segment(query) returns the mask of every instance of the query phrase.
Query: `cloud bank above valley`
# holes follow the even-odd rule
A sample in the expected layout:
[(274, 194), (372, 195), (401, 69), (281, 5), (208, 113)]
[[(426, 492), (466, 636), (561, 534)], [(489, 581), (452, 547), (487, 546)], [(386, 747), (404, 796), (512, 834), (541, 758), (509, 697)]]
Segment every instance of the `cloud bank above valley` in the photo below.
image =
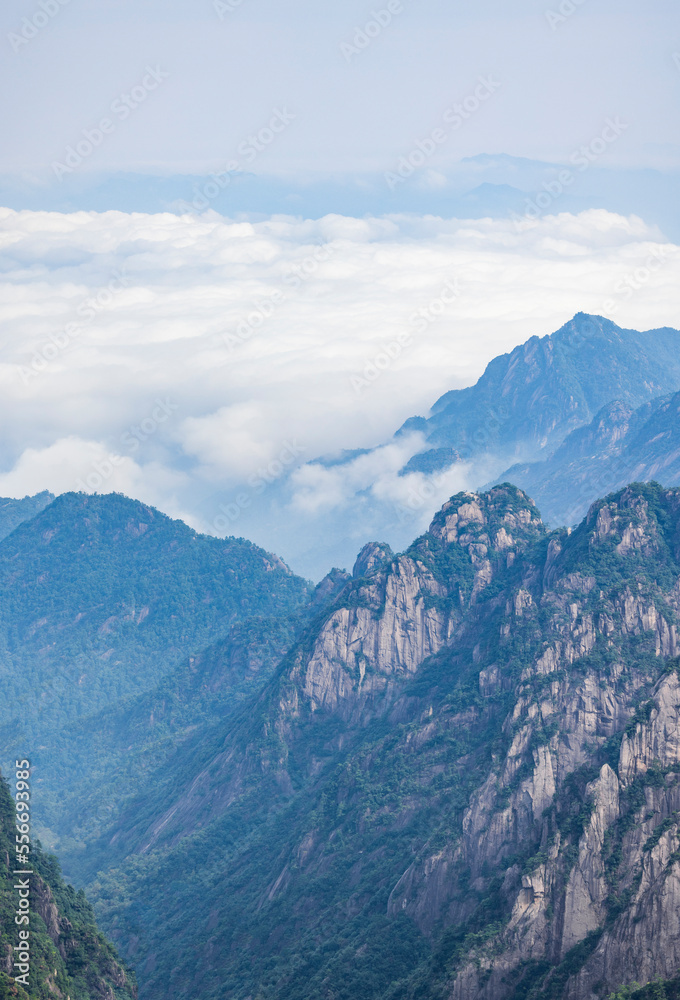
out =
[[(231, 221), (211, 212), (201, 216), (13, 212), (0, 209), (1, 406), (4, 432), (0, 460), (0, 496), (19, 496), (44, 490), (118, 490), (148, 502), (206, 532), (243, 535), (280, 553), (297, 569), (316, 573), (304, 551), (313, 523), (353, 510), (350, 546), (362, 544), (371, 528), (371, 503), (403, 505), (406, 495), (425, 481), (397, 474), (423, 443), (415, 433), (391, 442), (394, 431), (411, 415), (424, 414), (444, 390), (474, 383), (489, 360), (531, 337), (553, 332), (579, 310), (608, 316), (620, 325), (643, 329), (680, 325), (680, 250), (642, 221), (597, 210), (522, 221), (392, 217), (359, 219), (332, 215), (315, 221), (278, 216), (262, 222)], [(480, 485), (487, 470), (462, 466), (427, 489), (418, 519), (424, 524), (444, 497), (459, 488)], [(312, 463), (316, 457), (381, 446), (369, 456), (359, 454), (341, 470)]]

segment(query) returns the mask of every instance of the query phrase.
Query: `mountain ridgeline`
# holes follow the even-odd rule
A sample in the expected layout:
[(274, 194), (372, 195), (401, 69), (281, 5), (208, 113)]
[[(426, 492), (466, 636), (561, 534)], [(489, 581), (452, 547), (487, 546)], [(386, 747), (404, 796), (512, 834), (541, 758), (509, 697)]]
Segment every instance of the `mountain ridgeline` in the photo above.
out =
[[(435, 513), (427, 530), (398, 554), (384, 542), (363, 545), (351, 573), (335, 568), (316, 587), (293, 573), (279, 558), (243, 539), (207, 537), (124, 495), (70, 494), (0, 501), (0, 766), (30, 750), (34, 834), (56, 852), (76, 890), (64, 884), (56, 860), (36, 850), (36, 999), (125, 1000), (135, 995), (134, 967), (142, 1000), (602, 1000), (678, 1000), (680, 989), (680, 333), (669, 329), (639, 333), (581, 314), (551, 337), (533, 340), (491, 364), (476, 386), (445, 395), (428, 418), (408, 422), (403, 431), (420, 430), (427, 445), (400, 472), (432, 480), (454, 466), (487, 468), (490, 454), (514, 464), (495, 486), (455, 494)], [(25, 996), (11, 981), (11, 890), (4, 881), (0, 998)], [(11, 854), (13, 806), (4, 783), (0, 787), (0, 862)]]
[[(576, 525), (596, 499), (628, 482), (659, 480), (666, 485), (680, 485), (677, 408), (671, 397), (680, 391), (680, 331), (670, 328), (640, 331), (621, 328), (606, 318), (580, 313), (549, 336), (531, 336), (525, 343), (491, 361), (475, 385), (445, 393), (426, 415), (409, 418), (388, 443), (408, 453), (390, 491), (382, 479), (366, 482), (367, 452), (351, 452), (310, 463), (321, 479), (332, 467), (334, 476), (346, 467), (348, 485), (361, 468), (360, 487), (340, 504), (297, 522), (286, 501), (297, 484), (279, 485), (273, 510), (288, 510), (286, 548), (309, 573), (321, 573), (334, 562), (341, 566), (353, 558), (355, 550), (374, 537), (384, 537), (394, 547), (403, 547), (427, 525), (424, 517), (457, 489), (479, 490), (508, 480), (532, 495), (549, 526)], [(384, 468), (377, 452), (376, 470)]]
[(75, 717), (85, 716), (121, 698), (155, 686), (177, 663), (228, 633), (233, 624), (261, 615), (288, 616), (309, 601), (309, 585), (291, 572), (279, 559), (243, 539), (221, 539), (205, 536), (147, 506), (117, 494), (89, 496), (71, 493), (58, 497), (34, 517), (19, 524), (0, 545), (0, 697), (9, 708), (2, 721), (0, 736), (3, 747), (10, 745), (13, 732), (18, 739), (41, 737)]
[(17, 527), (22, 523), (31, 519), (52, 502), (56, 498), (50, 493), (45, 491), (34, 496), (27, 496), (22, 499), (0, 498), (0, 540), (8, 536)]
[(640, 332), (621, 328), (606, 318), (579, 313), (556, 333), (540, 338), (535, 336), (506, 355), (493, 359), (475, 386), (446, 393), (434, 405), (428, 418), (415, 417), (406, 422), (399, 433), (415, 429), (423, 433), (430, 447), (410, 460), (409, 471), (435, 471), (453, 463), (448, 450), (460, 461), (487, 453), (530, 461), (553, 452), (572, 431), (590, 423), (605, 405), (616, 400), (634, 409), (657, 397), (680, 389), (680, 331), (669, 328)]
[[(143, 998), (189, 999), (446, 998), (453, 1000), (595, 999), (627, 983), (674, 979), (680, 969), (680, 677), (680, 490), (636, 484), (595, 503), (576, 530), (548, 531), (528, 496), (506, 483), (483, 494), (456, 495), (436, 515), (428, 531), (400, 556), (382, 544), (366, 546), (351, 576), (336, 573), (283, 657), (255, 691), (206, 728), (185, 736), (181, 752), (158, 761), (141, 790), (85, 843), (65, 850), (65, 862), (92, 896), (101, 924), (139, 975)], [(224, 683), (224, 650), (201, 664), (202, 686)]]
[(632, 481), (660, 480), (669, 485), (680, 485), (680, 392), (646, 402), (636, 410), (620, 400), (606, 405), (589, 425), (573, 431), (550, 457), (541, 462), (513, 466), (503, 475), (520, 486), (536, 499), (546, 520), (553, 524), (573, 524), (584, 516), (592, 500), (594, 490), (603, 493), (610, 489), (619, 488)]

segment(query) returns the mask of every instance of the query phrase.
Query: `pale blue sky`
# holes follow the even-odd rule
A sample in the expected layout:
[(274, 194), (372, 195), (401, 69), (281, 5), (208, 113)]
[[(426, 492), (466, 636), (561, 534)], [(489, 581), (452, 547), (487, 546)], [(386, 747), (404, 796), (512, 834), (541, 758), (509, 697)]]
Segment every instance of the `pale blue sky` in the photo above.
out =
[[(360, 54), (347, 61), (340, 48), (387, 3), (349, 0), (341, 4), (293, 0), (244, 0), (220, 18), (209, 0), (71, 0), (43, 25), (26, 45), (9, 38), (40, 11), (39, 0), (8, 0), (0, 15), (0, 38), (5, 46), (0, 72), (2, 94), (0, 174), (29, 173), (44, 182), (53, 178), (50, 164), (109, 112), (113, 101), (139, 83), (149, 64), (171, 75), (86, 159), (80, 169), (201, 173), (227, 164), (244, 138), (266, 125), (275, 107), (287, 107), (296, 119), (250, 166), (254, 172), (299, 178), (386, 171), (439, 123), (446, 109), (473, 91), (480, 76), (492, 76), (501, 84), (497, 92), (438, 149), (428, 166), (443, 174), (463, 156), (497, 152), (563, 162), (575, 149), (599, 135), (608, 116), (620, 115), (630, 128), (606, 153), (606, 166), (679, 166), (680, 70), (672, 56), (680, 50), (680, 27), (675, 0), (659, 0), (646, 6), (631, 0), (525, 0), (403, 1), (391, 22)], [(561, 9), (574, 11), (551, 28), (545, 13)]]
[[(242, 534), (281, 553), (303, 572), (324, 573), (326, 556), (309, 543), (339, 523), (352, 526), (339, 558), (346, 559), (380, 528), (363, 509), (367, 494), (400, 509), (412, 481), (398, 473), (417, 441), (390, 443), (339, 476), (320, 475), (315, 456), (387, 443), (406, 417), (424, 413), (445, 390), (474, 382), (490, 359), (534, 335), (547, 335), (583, 309), (641, 329), (680, 324), (680, 29), (676, 0), (643, 4), (629, 0), (345, 0), (344, 4), (291, 0), (222, 0), (219, 12), (210, 0), (5, 0), (0, 17), (0, 419), (7, 431), (0, 445), (0, 495), (93, 488), (122, 490), (206, 530)], [(387, 541), (400, 546), (422, 529), (449, 489), (478, 485), (492, 474), (485, 468), (437, 486), (438, 493)], [(412, 324), (454, 282), (457, 297), (423, 332)], [(356, 377), (384, 355), (395, 359), (365, 391), (356, 391)], [(129, 429), (150, 421), (163, 403), (169, 415), (133, 448)], [(283, 468), (262, 496), (251, 491), (261, 467)], [(224, 510), (245, 494), (247, 502), (226, 528)], [(223, 188), (208, 178), (211, 170), (235, 170)]]

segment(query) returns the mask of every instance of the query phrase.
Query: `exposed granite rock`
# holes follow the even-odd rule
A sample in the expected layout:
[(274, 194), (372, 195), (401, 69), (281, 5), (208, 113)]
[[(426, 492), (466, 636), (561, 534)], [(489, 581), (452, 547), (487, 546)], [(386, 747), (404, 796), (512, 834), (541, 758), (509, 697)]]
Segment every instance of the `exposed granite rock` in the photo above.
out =
[(384, 543), (377, 543), (371, 542), (364, 546), (357, 558), (354, 565), (352, 575), (355, 579), (368, 576), (380, 568), (388, 561), (392, 559), (394, 554), (389, 546)]

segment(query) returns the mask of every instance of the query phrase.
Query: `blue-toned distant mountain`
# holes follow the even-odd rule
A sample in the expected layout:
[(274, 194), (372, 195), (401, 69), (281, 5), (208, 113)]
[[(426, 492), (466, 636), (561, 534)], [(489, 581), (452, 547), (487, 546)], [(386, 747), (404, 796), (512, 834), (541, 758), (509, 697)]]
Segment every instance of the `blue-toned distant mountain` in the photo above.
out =
[(384, 171), (360, 174), (293, 178), (241, 171), (230, 174), (230, 182), (216, 194), (211, 176), (183, 174), (161, 175), (120, 172), (79, 171), (56, 180), (51, 176), (39, 180), (13, 175), (0, 176), (0, 205), (21, 210), (72, 212), (82, 210), (140, 212), (191, 211), (199, 214), (209, 208), (229, 217), (245, 215), (259, 219), (278, 213), (316, 219), (332, 213), (356, 217), (403, 213), (465, 219), (521, 217), (535, 201), (568, 168), (574, 180), (556, 199), (552, 195), (544, 213), (579, 212), (596, 207), (627, 216), (634, 214), (657, 226), (671, 240), (680, 239), (680, 173), (676, 170), (607, 168), (599, 163), (596, 169), (577, 171), (572, 164), (561, 164), (501, 154), (480, 154), (437, 169), (437, 183), (425, 183), (422, 170), (395, 187), (386, 185)]
[[(424, 528), (433, 511), (454, 489), (481, 489), (485, 484), (514, 478), (507, 470), (512, 466), (547, 460), (572, 432), (588, 426), (602, 409), (617, 400), (633, 411), (655, 399), (680, 390), (680, 331), (669, 327), (644, 331), (623, 328), (603, 317), (579, 313), (557, 331), (544, 337), (534, 336), (510, 352), (493, 359), (475, 385), (445, 393), (427, 414), (408, 419), (389, 443), (402, 443), (411, 454), (386, 488), (384, 471), (374, 484), (365, 482), (366, 454), (348, 452), (329, 461), (320, 458), (311, 464), (319, 478), (330, 468), (336, 477), (347, 466), (347, 483), (357, 480), (351, 463), (361, 460), (361, 486), (330, 510), (302, 516), (288, 501), (286, 482), (276, 485), (274, 504), (278, 518), (283, 518), (299, 564), (312, 576), (320, 577), (330, 565), (351, 566), (352, 552), (376, 536), (398, 549)], [(602, 491), (601, 485), (584, 480), (578, 517)], [(265, 512), (258, 510), (249, 524), (264, 520)], [(533, 497), (533, 480), (521, 480)], [(545, 513), (551, 523), (557, 522), (552, 507)], [(537, 504), (543, 509), (543, 496), (536, 495)], [(663, 465), (657, 475), (664, 481)], [(647, 477), (641, 466), (639, 478)]]
[[(435, 403), (428, 418), (415, 417), (405, 423), (400, 432), (420, 430), (432, 447), (410, 460), (409, 471), (434, 471), (453, 463), (445, 449), (452, 449), (463, 460), (488, 453), (492, 455), (534, 458), (554, 450), (571, 431), (589, 423), (603, 406), (615, 399), (635, 408), (657, 396), (680, 388), (680, 332), (670, 327), (642, 332), (621, 328), (606, 318), (579, 313), (556, 333), (541, 338), (533, 337), (510, 353), (493, 359), (475, 386), (448, 392)], [(442, 456), (433, 469), (433, 454)]]
[(29, 520), (39, 513), (56, 498), (51, 493), (45, 491), (33, 496), (27, 496), (22, 499), (6, 498), (0, 498), (0, 540), (4, 538), (23, 522)]
[(528, 492), (538, 505), (546, 522), (557, 525), (571, 525), (582, 519), (594, 495), (607, 489), (616, 489), (632, 481), (658, 480), (669, 486), (680, 485), (680, 392), (656, 399), (636, 409), (621, 401), (610, 403), (601, 410), (590, 424), (571, 433), (557, 450), (544, 462), (514, 465), (500, 479), (512, 481)]

